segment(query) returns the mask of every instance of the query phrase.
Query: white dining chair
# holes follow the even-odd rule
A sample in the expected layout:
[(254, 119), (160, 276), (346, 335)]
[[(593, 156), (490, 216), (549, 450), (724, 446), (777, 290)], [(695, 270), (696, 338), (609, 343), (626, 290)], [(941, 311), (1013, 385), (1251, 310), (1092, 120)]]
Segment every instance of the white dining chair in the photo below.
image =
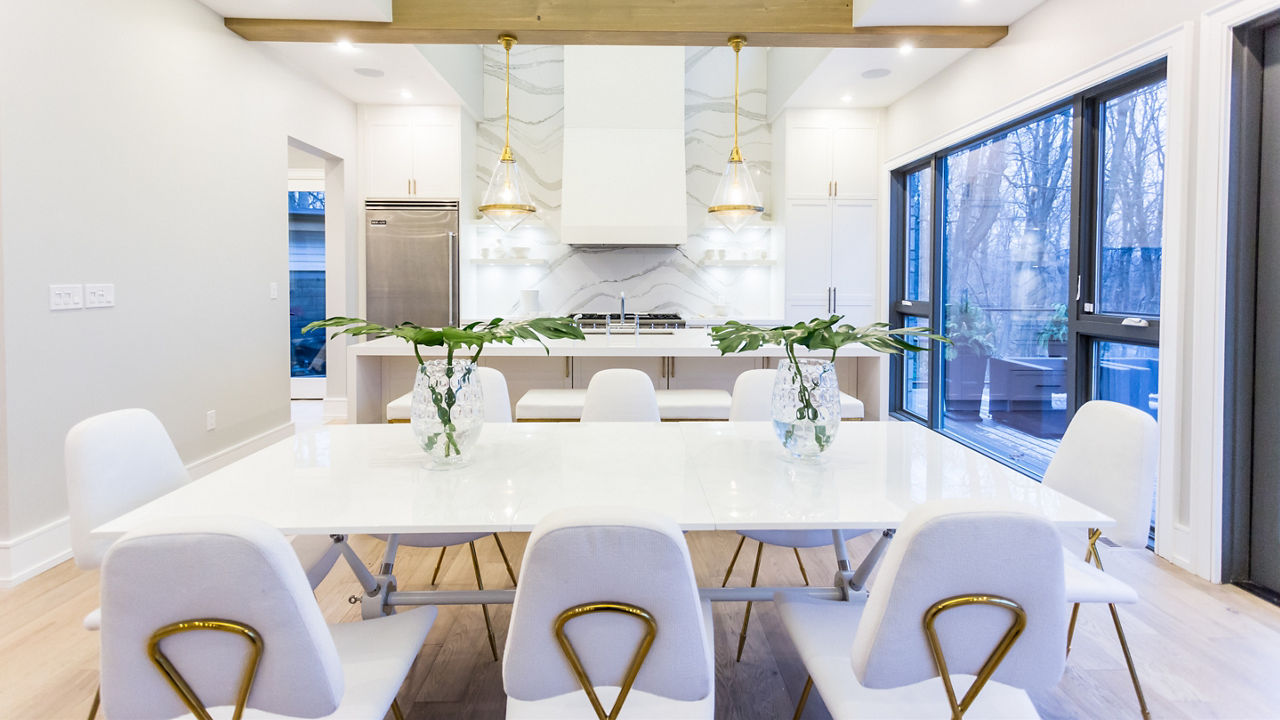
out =
[(245, 517), (160, 520), (127, 534), (108, 550), (102, 569), (101, 593), (103, 620), (101, 663), (103, 712), (109, 719), (158, 720), (184, 716), (238, 717), (248, 707), (255, 717), (332, 717), (347, 720), (381, 720), (390, 708), (398, 720), (403, 716), (395, 699), (438, 613), (433, 606), (367, 620), (327, 626), (303, 572), (284, 537), (272, 527)]
[(1083, 562), (1070, 556), (1066, 560), (1066, 594), (1072, 608), (1067, 644), (1069, 652), (1081, 603), (1107, 603), (1143, 718), (1149, 718), (1149, 712), (1116, 605), (1138, 603), (1138, 595), (1130, 586), (1104, 572), (1098, 544), (1104, 536), (1117, 546), (1145, 550), (1149, 537), (1153, 497), (1159, 460), (1159, 431), (1157, 422), (1144, 411), (1116, 402), (1096, 400), (1085, 403), (1076, 411), (1043, 478), (1044, 485), (1106, 514), (1117, 522), (1105, 531), (1090, 528)]
[[(756, 587), (764, 546), (768, 545), (792, 549), (804, 584), (809, 585), (807, 572), (798, 549), (832, 546), (834, 537), (831, 530), (789, 530), (771, 531), (739, 530), (740, 540), (735, 549), (722, 582), (722, 587), (726, 587), (747, 538), (757, 542), (755, 561), (750, 586)], [(773, 369), (755, 369), (742, 372), (734, 382), (729, 420), (736, 422), (767, 422), (771, 420), (771, 399), (777, 371)], [(744, 650), (753, 603), (748, 602), (739, 636), (736, 661), (740, 661)], [(841, 534), (846, 541), (867, 531), (847, 531)]]
[[(392, 536), (383, 534), (373, 536), (387, 543), (380, 572), (384, 575), (392, 575), (396, 555), (399, 547), (440, 548), (431, 580), (432, 586), (436, 583), (447, 548), (468, 544), (477, 585), (481, 591), (484, 587), (475, 542), (488, 536), (492, 535), (511, 582), (516, 583), (516, 576), (497, 533), (475, 533), (409, 533)], [(484, 406), (484, 422), (489, 423), (511, 423), (512, 417), (508, 389), (505, 377), (499, 370), (487, 367), (477, 367), (475, 372), (480, 384)], [(482, 605), (488, 640), (493, 660), (498, 660), (497, 645), (487, 605)]]
[(525, 554), (504, 655), (503, 680), (507, 698), (506, 718), (621, 718), (708, 719), (714, 716), (714, 651), (710, 602), (700, 600), (688, 549), (678, 525), (663, 515), (631, 508), (566, 508), (546, 515), (533, 530)]
[[(186, 484), (190, 477), (162, 423), (149, 410), (133, 408), (100, 414), (82, 421), (71, 428), (63, 444), (73, 558), (79, 568), (87, 570), (98, 568), (112, 543), (109, 538), (95, 537), (90, 533), (97, 527)], [(327, 536), (296, 536), (291, 544), (313, 588), (328, 574), (342, 552), (342, 540)], [(100, 611), (96, 609), (83, 619), (85, 630), (96, 631), (101, 629)], [(88, 718), (96, 716), (98, 701), (96, 696)]]
[(1038, 718), (1027, 691), (1050, 688), (1059, 681), (1066, 663), (1061, 643), (1066, 630), (1061, 542), (1054, 527), (1044, 518), (995, 503), (931, 502), (911, 510), (885, 556), (878, 577), (865, 601), (822, 600), (783, 590), (774, 596), (784, 626), (809, 673), (794, 718), (799, 718), (810, 690), (816, 686), (833, 719)]
[(584, 422), (659, 422), (661, 418), (655, 389), (649, 376), (640, 370), (625, 368), (616, 368), (597, 371), (589, 382), (580, 419)]

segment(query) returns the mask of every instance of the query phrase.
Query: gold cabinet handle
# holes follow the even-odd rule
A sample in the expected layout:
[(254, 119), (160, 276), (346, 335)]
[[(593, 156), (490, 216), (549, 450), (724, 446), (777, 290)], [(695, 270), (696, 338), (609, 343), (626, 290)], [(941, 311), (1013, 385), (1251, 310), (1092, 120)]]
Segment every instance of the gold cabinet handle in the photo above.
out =
[(668, 358), (669, 366), (669, 378), (675, 378), (676, 375), (675, 366), (676, 368), (675, 357)]
[(407, 178), (406, 183), (406, 195), (412, 195), (412, 180)]

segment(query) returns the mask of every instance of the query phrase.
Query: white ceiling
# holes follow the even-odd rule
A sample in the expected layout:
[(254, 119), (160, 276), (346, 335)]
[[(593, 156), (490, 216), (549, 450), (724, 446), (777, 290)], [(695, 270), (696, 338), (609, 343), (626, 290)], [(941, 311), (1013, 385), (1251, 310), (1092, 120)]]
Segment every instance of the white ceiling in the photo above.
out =
[[(456, 92), (440, 76), (414, 45), (358, 44), (345, 51), (330, 43), (294, 43), (264, 42), (259, 44), (284, 63), (301, 73), (310, 76), (356, 103), (371, 104), (459, 105), (460, 100)], [(381, 77), (370, 77), (356, 73), (357, 68), (384, 72)], [(411, 98), (402, 97), (401, 90), (409, 90)]]
[(198, 0), (223, 17), (288, 19), (390, 22), (392, 18), (392, 0)]
[[(921, 49), (904, 56), (896, 49), (833, 49), (784, 104), (784, 107), (804, 108), (875, 107), (887, 106), (972, 50), (966, 49)], [(888, 70), (890, 74), (875, 78), (863, 78), (863, 72)], [(847, 102), (842, 99), (846, 96), (851, 99)]]
[(1010, 25), (1045, 0), (854, 0), (854, 25), (859, 26), (913, 25)]

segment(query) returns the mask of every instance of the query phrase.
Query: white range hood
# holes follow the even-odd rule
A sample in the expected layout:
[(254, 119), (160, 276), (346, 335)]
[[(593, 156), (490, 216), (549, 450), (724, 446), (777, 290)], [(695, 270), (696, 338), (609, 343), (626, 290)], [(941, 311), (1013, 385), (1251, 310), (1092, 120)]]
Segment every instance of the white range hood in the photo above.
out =
[(684, 116), (685, 112), (684, 47), (566, 46), (564, 50), (565, 114), (561, 234), (567, 244), (601, 246), (677, 246), (687, 240)]

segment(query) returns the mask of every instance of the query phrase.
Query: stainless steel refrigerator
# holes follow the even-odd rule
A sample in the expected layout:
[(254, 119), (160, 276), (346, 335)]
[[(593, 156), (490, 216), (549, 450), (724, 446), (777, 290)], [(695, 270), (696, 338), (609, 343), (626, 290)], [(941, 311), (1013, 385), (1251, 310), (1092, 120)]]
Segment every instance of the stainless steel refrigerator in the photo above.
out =
[(365, 268), (366, 318), (372, 322), (389, 326), (408, 321), (422, 326), (435, 327), (457, 324), (459, 319), (459, 276), (458, 205), (456, 201), (369, 200), (366, 204)]

